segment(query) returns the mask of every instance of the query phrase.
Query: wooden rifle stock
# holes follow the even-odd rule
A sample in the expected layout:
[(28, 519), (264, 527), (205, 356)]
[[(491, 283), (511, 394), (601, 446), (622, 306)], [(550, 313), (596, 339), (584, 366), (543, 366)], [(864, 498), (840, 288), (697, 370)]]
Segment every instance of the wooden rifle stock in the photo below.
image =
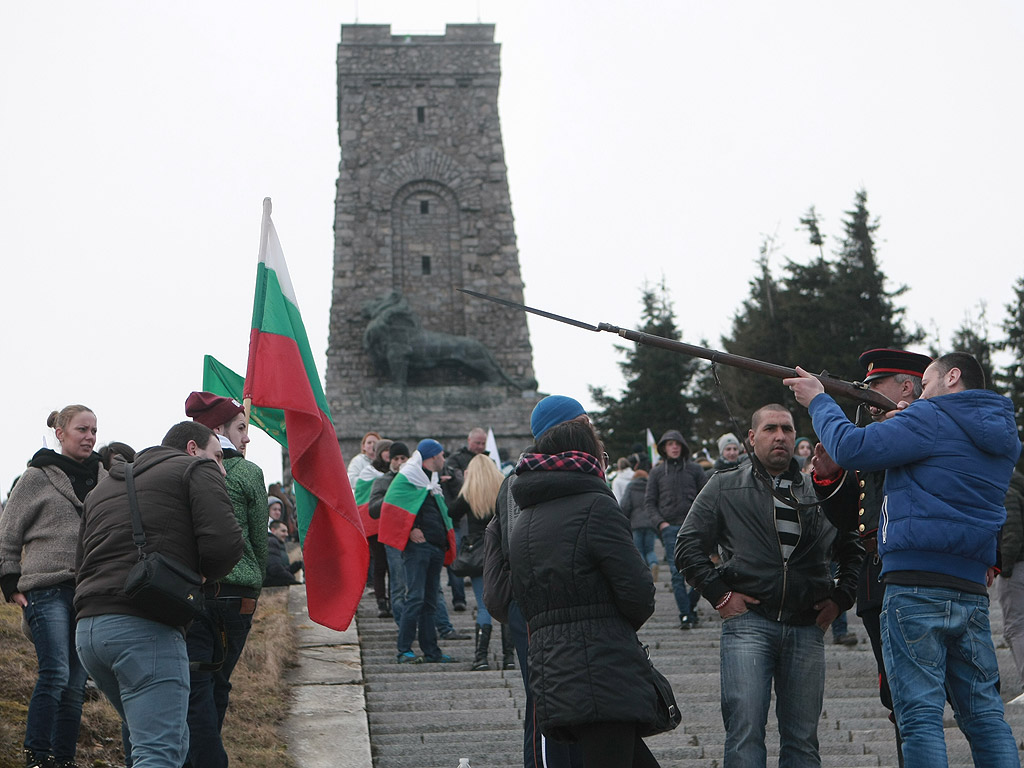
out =
[[(799, 376), (795, 369), (733, 354), (701, 347), (670, 339), (604, 323), (598, 323), (597, 331), (611, 332), (633, 342), (705, 359), (717, 363), (781, 379)], [(827, 375), (812, 374), (821, 382), (827, 394), (852, 399), (888, 411), (896, 409), (897, 405), (883, 395), (870, 389), (862, 383), (849, 382)]]

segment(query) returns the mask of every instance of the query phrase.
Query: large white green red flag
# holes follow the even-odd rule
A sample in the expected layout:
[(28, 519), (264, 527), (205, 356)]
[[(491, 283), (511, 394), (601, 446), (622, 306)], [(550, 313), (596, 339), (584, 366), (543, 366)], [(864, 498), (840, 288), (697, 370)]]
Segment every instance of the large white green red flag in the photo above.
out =
[(379, 525), (378, 540), (382, 543), (404, 551), (418, 513), (428, 493), (432, 493), (442, 516), (446, 528), (447, 546), (444, 565), (449, 565), (454, 561), (456, 554), (455, 534), (452, 525), (436, 474), (427, 475), (422, 466), (422, 456), (416, 449), (410, 458), (401, 468), (389, 486), (382, 503)]
[(303, 550), (309, 618), (332, 629), (345, 630), (350, 625), (364, 588), (369, 560), (369, 551), (331, 417), (309, 345), (277, 233), (271, 220), (271, 198), (264, 199), (256, 288), (244, 393), (253, 405), (284, 410), (288, 450), (295, 487), (300, 538)]

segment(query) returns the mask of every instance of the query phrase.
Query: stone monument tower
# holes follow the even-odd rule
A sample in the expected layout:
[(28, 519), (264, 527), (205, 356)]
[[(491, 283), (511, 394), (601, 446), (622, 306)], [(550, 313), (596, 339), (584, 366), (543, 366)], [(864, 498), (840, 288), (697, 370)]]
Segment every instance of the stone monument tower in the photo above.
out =
[(356, 455), (362, 434), (372, 429), (396, 439), (438, 438), (451, 451), (461, 445), (472, 426), (492, 427), (500, 446), (516, 450), (530, 444), (529, 417), (537, 396), (525, 313), (459, 294), (459, 286), (522, 303), (523, 294), (497, 107), (500, 45), (493, 41), (494, 25), (448, 25), (444, 36), (392, 35), (388, 25), (343, 25), (338, 54), (338, 116), (341, 157), (336, 199), (334, 283), (330, 325), (326, 393), (345, 457)]

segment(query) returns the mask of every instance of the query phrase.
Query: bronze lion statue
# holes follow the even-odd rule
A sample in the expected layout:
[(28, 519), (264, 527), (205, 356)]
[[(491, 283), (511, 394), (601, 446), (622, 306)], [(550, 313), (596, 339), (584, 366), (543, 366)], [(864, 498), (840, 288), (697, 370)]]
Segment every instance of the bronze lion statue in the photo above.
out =
[(363, 336), (363, 346), (380, 374), (389, 377), (393, 384), (403, 389), (407, 386), (410, 372), (448, 366), (458, 366), (479, 382), (503, 384), (526, 390), (536, 388), (536, 381), (518, 381), (509, 376), (500, 366), (488, 348), (478, 340), (468, 337), (427, 330), (423, 328), (401, 292), (393, 291), (381, 298), (365, 302), (361, 315), (368, 321)]

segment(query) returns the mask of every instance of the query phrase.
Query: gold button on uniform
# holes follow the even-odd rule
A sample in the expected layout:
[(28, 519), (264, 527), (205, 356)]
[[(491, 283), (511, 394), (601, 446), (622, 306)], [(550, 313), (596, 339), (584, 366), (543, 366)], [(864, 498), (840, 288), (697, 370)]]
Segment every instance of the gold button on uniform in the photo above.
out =
[(865, 512), (864, 508), (860, 508), (859, 511), (859, 516), (863, 516), (865, 513)]
[(860, 526), (859, 524), (858, 530), (861, 532), (865, 531), (865, 525), (861, 524)]

